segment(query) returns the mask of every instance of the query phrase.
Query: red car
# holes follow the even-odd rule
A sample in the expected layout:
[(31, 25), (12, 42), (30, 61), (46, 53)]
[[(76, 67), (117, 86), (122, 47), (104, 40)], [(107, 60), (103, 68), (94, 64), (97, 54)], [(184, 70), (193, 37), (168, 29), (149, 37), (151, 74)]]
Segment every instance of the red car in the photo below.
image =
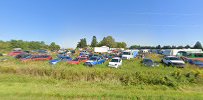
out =
[(22, 51), (13, 51), (11, 52), (7, 55), (12, 56), (13, 56), (13, 57), (18, 55), (21, 54), (26, 53)]
[(86, 57), (79, 57), (71, 61), (68, 61), (69, 64), (80, 64), (81, 62), (85, 62), (89, 59)]
[(20, 60), (24, 62), (31, 61), (39, 61), (52, 60), (52, 57), (49, 55), (32, 55), (25, 58), (23, 58)]

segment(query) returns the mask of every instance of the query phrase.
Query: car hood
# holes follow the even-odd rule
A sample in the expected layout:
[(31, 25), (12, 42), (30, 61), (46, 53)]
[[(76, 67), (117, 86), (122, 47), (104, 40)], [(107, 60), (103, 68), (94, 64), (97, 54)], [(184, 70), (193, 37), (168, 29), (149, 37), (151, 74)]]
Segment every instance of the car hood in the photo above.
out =
[(93, 60), (88, 60), (85, 62), (90, 62), (91, 63), (96, 61)]
[(185, 62), (180, 60), (170, 60), (171, 63), (180, 63), (185, 64)]

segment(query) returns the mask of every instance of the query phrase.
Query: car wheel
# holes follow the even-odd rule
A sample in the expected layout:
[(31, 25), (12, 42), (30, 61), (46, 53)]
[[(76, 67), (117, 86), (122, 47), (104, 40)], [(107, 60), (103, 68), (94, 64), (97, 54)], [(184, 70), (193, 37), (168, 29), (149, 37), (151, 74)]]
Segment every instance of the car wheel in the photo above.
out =
[(170, 66), (173, 64), (169, 63), (166, 65)]
[(161, 60), (161, 63), (163, 63), (163, 60)]

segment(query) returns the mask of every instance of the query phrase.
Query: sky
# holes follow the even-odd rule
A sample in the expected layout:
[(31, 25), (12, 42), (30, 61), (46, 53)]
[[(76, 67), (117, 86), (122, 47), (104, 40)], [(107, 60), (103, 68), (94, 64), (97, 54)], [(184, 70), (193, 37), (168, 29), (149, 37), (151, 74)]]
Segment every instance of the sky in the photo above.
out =
[(116, 41), (121, 42), (126, 42), (128, 46), (135, 45), (155, 46), (160, 44), (161, 45), (194, 45), (198, 41), (203, 42), (203, 0), (0, 0), (0, 40), (7, 41), (13, 39), (31, 41), (44, 41), (49, 44), (53, 41), (65, 48), (70, 47), (76, 47), (77, 43), (82, 38), (86, 38), (89, 44), (92, 40), (92, 36), (96, 36), (99, 42), (105, 37), (110, 35), (114, 37)]

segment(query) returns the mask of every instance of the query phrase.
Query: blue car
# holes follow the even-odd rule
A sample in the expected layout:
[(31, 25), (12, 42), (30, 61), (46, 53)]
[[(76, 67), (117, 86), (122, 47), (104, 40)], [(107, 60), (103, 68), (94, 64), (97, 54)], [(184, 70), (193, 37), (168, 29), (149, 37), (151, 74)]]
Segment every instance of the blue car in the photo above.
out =
[(106, 60), (101, 58), (101, 57), (94, 56), (92, 57), (87, 61), (85, 63), (86, 66), (94, 66), (99, 64), (103, 64), (105, 61)]
[(66, 62), (67, 61), (71, 61), (72, 59), (72, 58), (67, 56), (63, 56), (63, 57), (58, 58), (50, 61), (49, 63), (53, 65), (54, 65), (62, 61)]
[(188, 64), (189, 62), (190, 64), (198, 66), (198, 67), (203, 68), (203, 62), (198, 60), (188, 60)]

